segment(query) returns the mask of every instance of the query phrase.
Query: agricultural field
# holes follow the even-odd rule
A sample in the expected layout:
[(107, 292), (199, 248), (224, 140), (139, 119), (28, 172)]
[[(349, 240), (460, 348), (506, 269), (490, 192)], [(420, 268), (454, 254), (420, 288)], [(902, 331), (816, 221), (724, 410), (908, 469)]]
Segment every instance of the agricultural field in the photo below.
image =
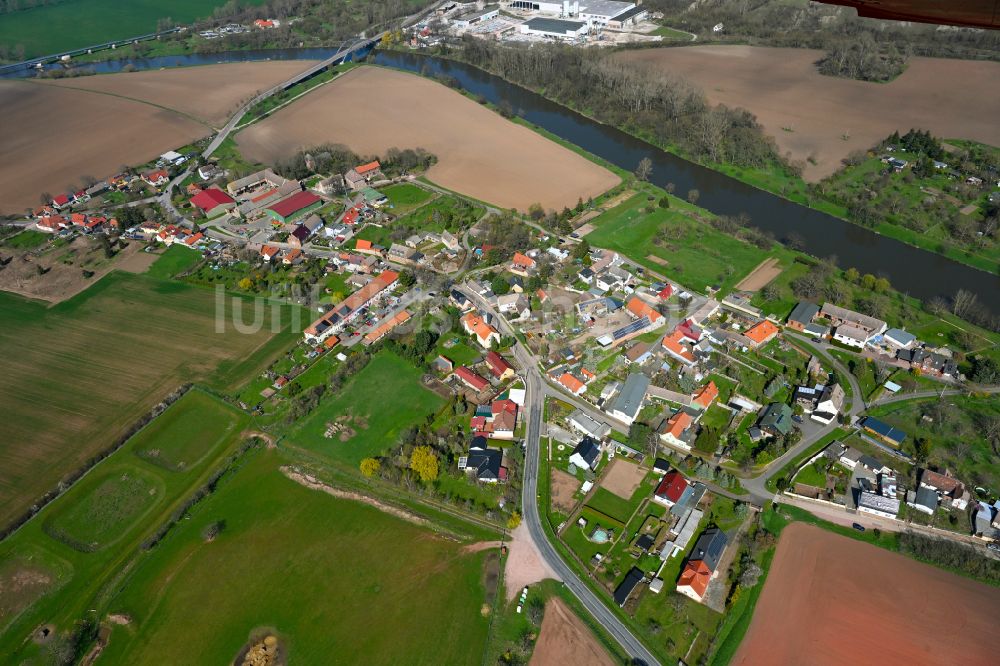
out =
[(182, 114), (215, 128), (225, 125), (240, 105), (256, 95), (288, 79), (313, 65), (316, 61), (302, 60), (231, 63), (101, 75), (46, 81), (46, 85), (82, 90), (136, 100)]
[[(244, 414), (202, 391), (194, 388), (172, 405), (164, 414), (129, 440), (124, 446), (0, 545), (0, 636), (0, 651), (19, 662), (37, 652), (46, 653), (73, 624), (98, 602), (97, 594), (112, 576), (119, 574), (127, 558), (137, 553), (139, 544), (155, 531), (234, 449), (248, 420)], [(148, 453), (153, 449), (179, 458), (185, 451), (192, 462), (183, 469), (171, 470), (150, 460)], [(50, 642), (38, 648), (27, 636), (43, 623), (50, 623), (54, 632)], [(194, 452), (186, 440), (197, 432), (198, 449)]]
[[(993, 630), (993, 620), (1000, 611), (1000, 597), (991, 586), (951, 573), (894, 553), (810, 525), (794, 523), (783, 529), (772, 565), (747, 634), (731, 663), (737, 665), (767, 663), (843, 663), (852, 659), (858, 645), (877, 645), (881, 657), (891, 663), (923, 662), (989, 663), (1000, 648), (1000, 639)], [(871, 594), (872, 589), (892, 589), (894, 594)], [(949, 636), (948, 641), (934, 640), (934, 636)]]
[(41, 193), (57, 194), (80, 185), (84, 179), (108, 177), (123, 166), (147, 163), (165, 152), (189, 144), (211, 133), (211, 128), (225, 123), (227, 116), (244, 100), (308, 67), (308, 61), (281, 62), (224, 64), (166, 70), (100, 75), (44, 83), (10, 80), (0, 82), (0, 114), (20, 131), (0, 134), (0, 152), (7, 157), (0, 167), (0, 214), (19, 214), (39, 204)]
[(202, 381), (223, 390), (240, 385), (255, 374), (296, 337), (290, 330), (271, 332), (269, 324), (256, 333), (238, 334), (231, 325), (232, 299), (225, 301), (226, 333), (216, 333), (216, 301), (213, 291), (114, 271), (82, 293), (51, 308), (0, 292), (0, 315), (5, 323), (0, 332), (0, 347), (6, 360), (5, 380), (0, 388), (0, 404), (4, 404), (4, 418), (0, 424), (0, 498), (0, 524), (12, 520), (63, 478), (115, 440), (146, 411), (186, 381)]
[[(51, 3), (43, 7), (0, 15), (0, 42), (12, 47), (23, 46), (26, 59), (35, 57), (155, 32), (158, 19), (169, 17), (178, 23), (190, 23), (197, 19), (209, 17), (214, 9), (224, 4), (223, 0), (174, 0), (168, 5), (152, 0), (132, 0), (126, 4), (113, 0), (77, 0)], [(264, 0), (246, 0), (246, 5), (260, 5)]]
[(995, 396), (984, 397), (946, 396), (940, 400), (936, 398), (900, 402), (871, 408), (867, 413), (905, 431), (908, 436), (902, 448), (912, 452), (913, 440), (923, 438), (930, 444), (927, 464), (949, 470), (954, 475), (970, 484), (1000, 491), (1000, 464), (995, 453), (1000, 432), (1000, 397)]
[(656, 272), (665, 274), (683, 284), (700, 291), (711, 285), (721, 285), (724, 290), (731, 287), (757, 266), (765, 255), (763, 251), (693, 220), (674, 210), (657, 207), (656, 197), (650, 202), (651, 194), (639, 193), (590, 221), (597, 228), (585, 237), (593, 246), (615, 250)]
[[(426, 175), (429, 180), (454, 191), (507, 208), (527, 209), (533, 203), (557, 210), (606, 191), (619, 182), (617, 176), (581, 156), (501, 116), (441, 84), (412, 74), (368, 66), (357, 68), (267, 118), (241, 131), (236, 139), (246, 158), (272, 164), (302, 148), (329, 142), (344, 144), (359, 154), (384, 154), (388, 148), (423, 148), (439, 159)], [(352, 99), (352, 113), (330, 113), (344, 99)], [(537, 178), (538, 173), (560, 173), (558, 180)]]
[[(356, 469), (363, 458), (380, 455), (393, 446), (403, 429), (417, 424), (445, 404), (442, 398), (420, 385), (421, 372), (407, 361), (389, 352), (383, 351), (374, 356), (367, 366), (359, 373), (333, 398), (324, 401), (289, 433), (290, 441), (332, 460)], [(329, 437), (324, 436), (333, 422), (341, 426)]]
[[(346, 663), (480, 664), (490, 621), (479, 612), (486, 598), (484, 571), (485, 552), (466, 552), (462, 545), (359, 502), (339, 499), (299, 485), (279, 472), (279, 453), (259, 450), (207, 500), (131, 573), (119, 593), (108, 602), (108, 612), (129, 615), (133, 625), (115, 628), (102, 660), (112, 664), (183, 663), (191, 659), (191, 646), (197, 645), (199, 662), (228, 663), (255, 631), (269, 631), (277, 635), (291, 662), (324, 663), (334, 654)], [(207, 525), (225, 522), (220, 534), (208, 543), (201, 535)], [(191, 608), (213, 608), (211, 613), (192, 613)], [(308, 622), (303, 621), (302, 608), (310, 608)]]
[(42, 192), (57, 194), (79, 186), (86, 177), (100, 178), (112, 175), (123, 165), (144, 163), (171, 149), (187, 144), (208, 134), (210, 130), (203, 124), (187, 116), (139, 101), (57, 86), (10, 80), (0, 81), (0, 114), (10, 126), (17, 126), (20, 131), (0, 133), (0, 153), (7, 157), (0, 166), (0, 214), (23, 214), (26, 208), (38, 206)]
[(804, 164), (804, 179), (815, 182), (839, 170), (842, 159), (855, 150), (867, 150), (897, 130), (902, 133), (914, 128), (930, 130), (935, 136), (969, 139), (1000, 146), (1000, 130), (994, 120), (1000, 116), (1000, 98), (979, 93), (993, 88), (1000, 74), (1000, 63), (911, 57), (904, 73), (890, 83), (875, 83), (819, 75), (815, 63), (824, 52), (806, 49), (756, 47), (737, 45), (709, 45), (626, 51), (616, 56), (629, 64), (663, 70), (682, 77), (701, 87), (710, 102), (748, 109), (775, 139), (781, 153)]

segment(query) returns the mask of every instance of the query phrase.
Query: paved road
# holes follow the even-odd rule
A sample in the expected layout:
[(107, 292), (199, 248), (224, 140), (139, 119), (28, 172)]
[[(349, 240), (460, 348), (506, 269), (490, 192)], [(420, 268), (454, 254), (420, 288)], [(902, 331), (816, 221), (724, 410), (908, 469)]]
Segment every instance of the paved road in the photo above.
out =
[(903, 401), (944, 396), (966, 395), (970, 393), (980, 393), (995, 394), (1000, 393), (1000, 386), (979, 386), (971, 385), (965, 388), (928, 390), (889, 395), (878, 399), (869, 404), (872, 406), (890, 404)]

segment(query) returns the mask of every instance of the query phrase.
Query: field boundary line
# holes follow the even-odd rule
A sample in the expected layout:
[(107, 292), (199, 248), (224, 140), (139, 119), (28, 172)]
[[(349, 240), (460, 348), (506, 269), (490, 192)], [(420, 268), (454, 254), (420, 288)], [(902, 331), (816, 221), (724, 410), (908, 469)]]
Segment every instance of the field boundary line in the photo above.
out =
[[(95, 90), (69, 85), (58, 85), (54, 87), (72, 90), (99, 95), (104, 95), (142, 104), (163, 110), (191, 120), (214, 131), (217, 130), (211, 124), (188, 113), (169, 107), (144, 100), (116, 93)], [(37, 85), (50, 85), (31, 80), (22, 80), (26, 83)]]

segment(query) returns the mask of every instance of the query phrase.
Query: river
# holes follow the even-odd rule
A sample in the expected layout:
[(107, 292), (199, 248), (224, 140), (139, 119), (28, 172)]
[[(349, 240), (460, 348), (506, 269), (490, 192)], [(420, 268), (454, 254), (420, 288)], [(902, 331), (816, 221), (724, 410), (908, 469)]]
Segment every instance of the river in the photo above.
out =
[[(976, 294), (979, 301), (993, 312), (1000, 312), (1000, 278), (928, 251), (916, 248), (830, 215), (790, 201), (674, 155), (608, 125), (601, 124), (516, 85), (464, 63), (413, 53), (377, 51), (373, 58), (375, 63), (405, 70), (454, 77), (463, 88), (494, 103), (509, 102), (520, 117), (630, 172), (643, 158), (649, 158), (653, 165), (651, 181), (658, 184), (674, 183), (677, 192), (700, 191), (698, 205), (716, 214), (735, 215), (746, 212), (753, 224), (780, 239), (795, 233), (804, 241), (803, 250), (817, 257), (835, 256), (838, 265), (886, 277), (896, 290), (925, 301), (939, 296), (949, 298), (961, 288)], [(120, 72), (127, 64), (142, 69), (251, 61), (325, 58), (335, 53), (337, 49), (286, 49), (119, 60), (85, 65), (100, 73)]]

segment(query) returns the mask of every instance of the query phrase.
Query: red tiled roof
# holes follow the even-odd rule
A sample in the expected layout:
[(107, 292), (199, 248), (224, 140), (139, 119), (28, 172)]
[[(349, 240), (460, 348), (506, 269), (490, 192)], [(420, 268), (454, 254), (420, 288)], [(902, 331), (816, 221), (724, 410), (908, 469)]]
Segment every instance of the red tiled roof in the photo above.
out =
[(714, 382), (710, 380), (708, 384), (704, 385), (700, 389), (696, 391), (693, 397), (693, 402), (704, 408), (706, 408), (718, 397), (719, 393), (718, 389)]
[(637, 318), (646, 317), (654, 324), (663, 317), (657, 310), (634, 295), (627, 304), (627, 310)]
[(366, 240), (358, 239), (356, 242), (356, 250), (372, 250), (372, 243), (370, 240)]
[(461, 366), (455, 369), (454, 374), (459, 377), (462, 381), (476, 390), (481, 391), (489, 385), (489, 382), (471, 369), (465, 366)]
[(530, 268), (535, 265), (535, 261), (531, 258), (519, 252), (515, 252), (512, 261), (513, 265), (525, 268)]
[(235, 200), (226, 193), (217, 188), (209, 188), (192, 197), (191, 203), (206, 212), (222, 205), (235, 203)]
[(513, 401), (509, 399), (495, 400), (491, 405), (491, 410), (493, 415), (496, 415), (502, 412), (506, 412), (516, 414), (517, 410), (517, 404)]
[(366, 173), (380, 169), (380, 163), (376, 160), (360, 166), (356, 167), (355, 170), (358, 173), (362, 175), (366, 174)]
[(672, 285), (668, 284), (662, 289), (658, 292), (657, 296), (664, 300), (669, 299), (673, 293), (673, 289)]
[(53, 202), (57, 205), (63, 205), (69, 202), (69, 196), (65, 194), (61, 194), (54, 197)]
[(678, 471), (674, 470), (665, 475), (655, 492), (657, 496), (664, 497), (675, 503), (680, 499), (688, 484), (685, 478)]
[(486, 357), (486, 361), (493, 375), (497, 377), (501, 377), (505, 373), (513, 368), (500, 354), (494, 351), (490, 351)]
[(702, 560), (697, 560), (693, 561), (689, 561), (678, 579), (678, 587), (689, 587), (696, 593), (699, 598), (703, 597), (711, 580), (712, 573), (707, 564)]
[(694, 357), (690, 350), (681, 344), (681, 341), (684, 336), (679, 330), (675, 329), (672, 333), (664, 337), (661, 344), (668, 350), (681, 357), (689, 361), (694, 361)]
[[(682, 435), (693, 422), (693, 418), (682, 410), (673, 415), (666, 423), (666, 429), (664, 434), (668, 433), (676, 439), (680, 439)], [(660, 493), (658, 488), (657, 493)]]
[(585, 387), (584, 383), (568, 372), (565, 372), (559, 379), (559, 383), (567, 388), (575, 394), (579, 393)]
[(763, 320), (746, 331), (745, 335), (757, 344), (762, 344), (778, 333), (778, 328), (768, 320)]
[(272, 211), (282, 217), (287, 217), (292, 214), (316, 203), (322, 200), (320, 197), (308, 191), (300, 191), (268, 207), (268, 210)]

